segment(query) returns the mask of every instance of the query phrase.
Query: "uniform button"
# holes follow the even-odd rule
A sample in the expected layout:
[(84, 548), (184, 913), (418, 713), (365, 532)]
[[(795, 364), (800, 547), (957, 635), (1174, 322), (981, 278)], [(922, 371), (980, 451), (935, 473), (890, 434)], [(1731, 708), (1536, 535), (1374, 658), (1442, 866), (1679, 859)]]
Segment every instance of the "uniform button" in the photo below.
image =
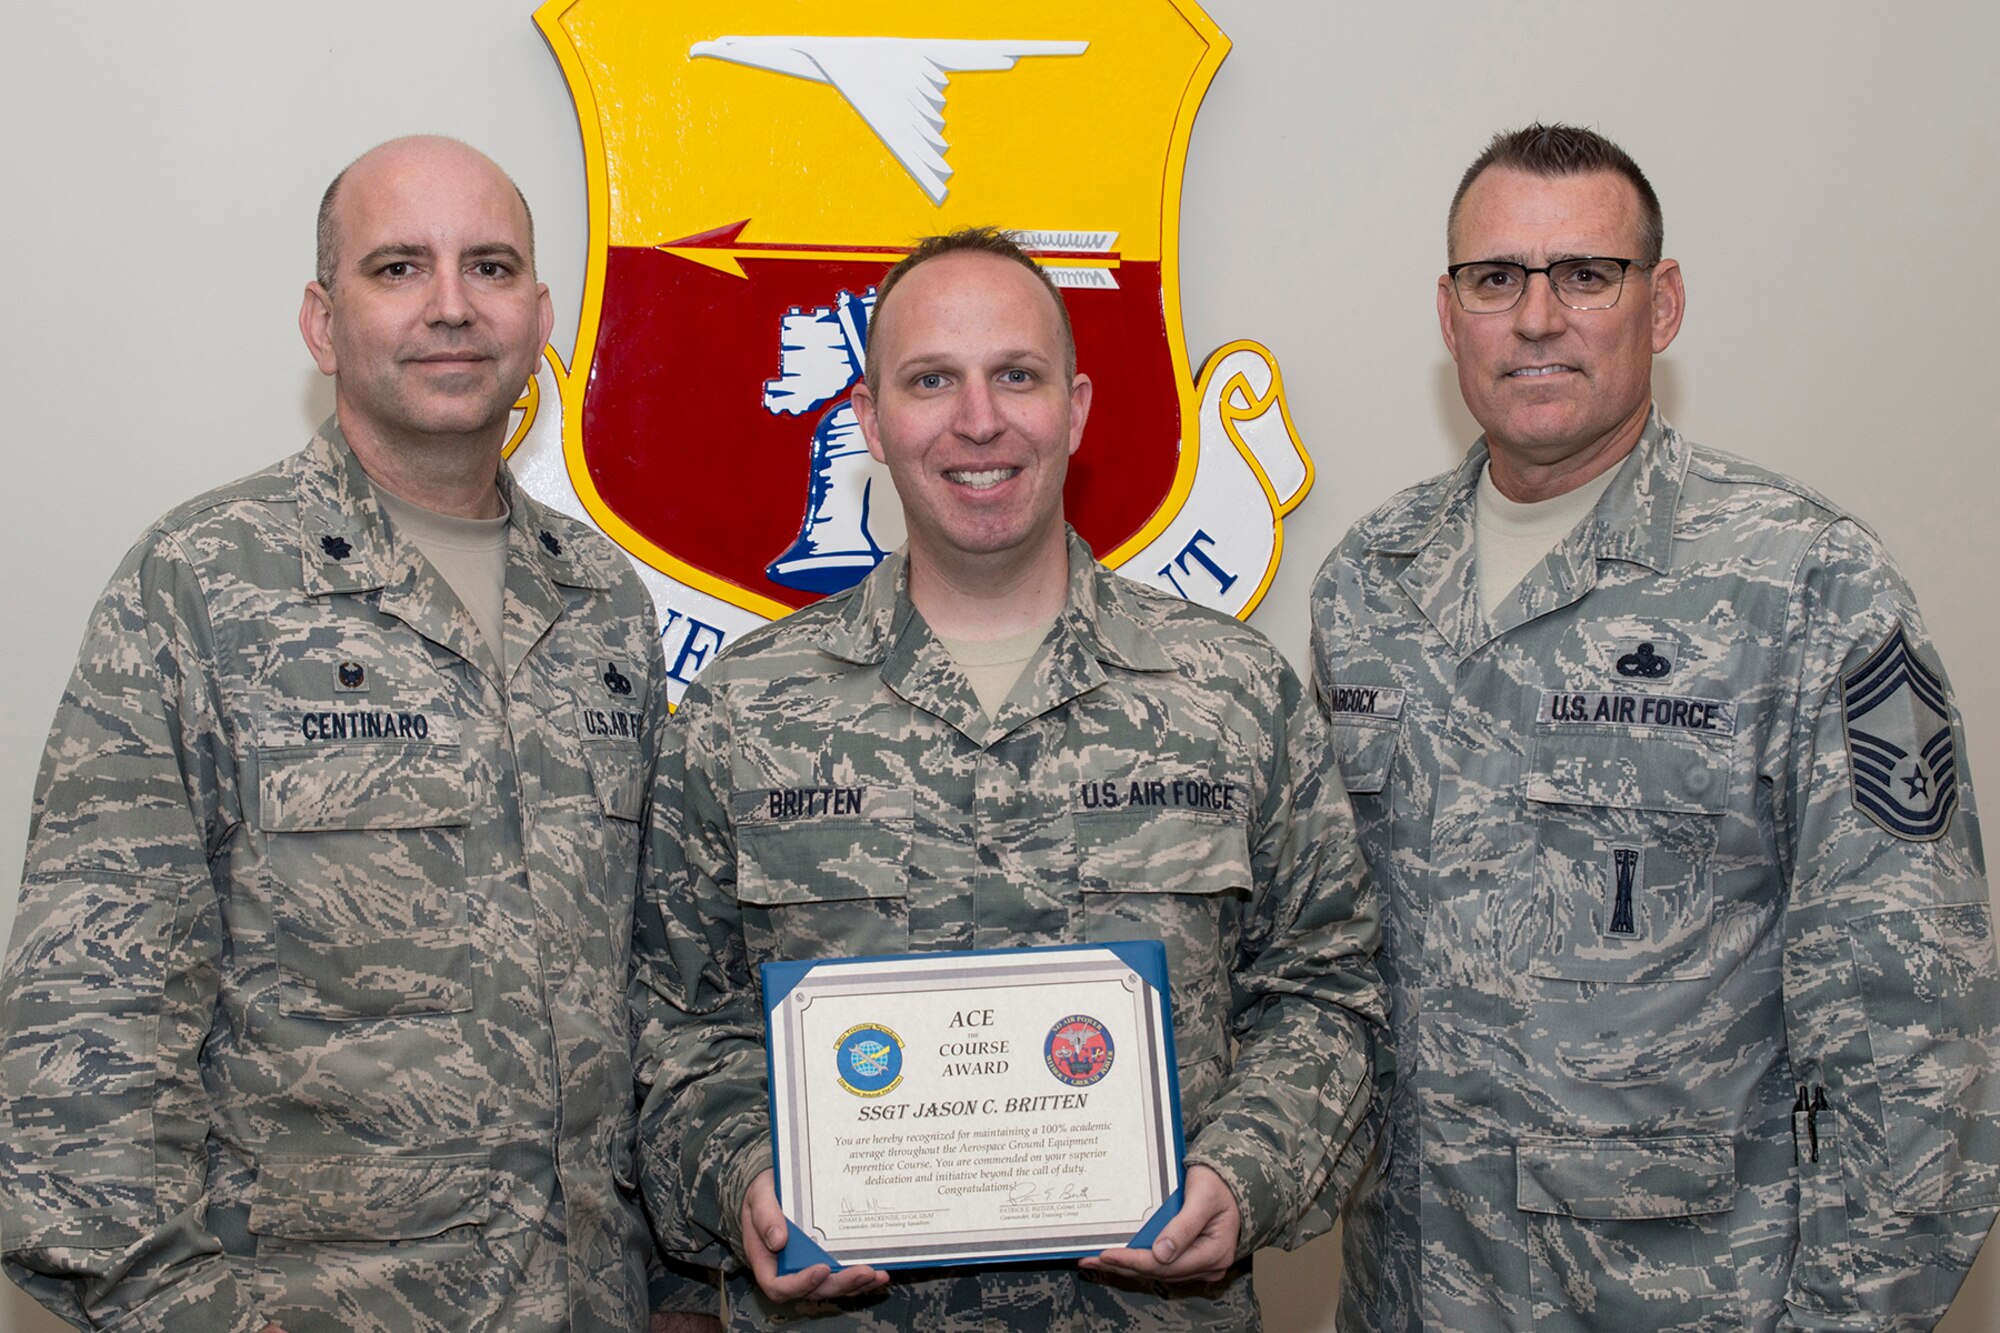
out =
[(1713, 776), (1707, 767), (1695, 767), (1688, 770), (1685, 781), (1687, 789), (1691, 792), (1697, 794), (1706, 792), (1712, 784)]

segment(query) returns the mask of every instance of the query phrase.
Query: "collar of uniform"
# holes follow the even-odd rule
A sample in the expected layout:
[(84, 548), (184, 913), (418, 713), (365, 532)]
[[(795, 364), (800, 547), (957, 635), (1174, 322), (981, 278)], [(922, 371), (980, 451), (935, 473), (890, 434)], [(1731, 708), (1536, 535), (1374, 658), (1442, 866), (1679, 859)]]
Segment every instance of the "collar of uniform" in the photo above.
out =
[(884, 661), (914, 609), (907, 596), (907, 545), (887, 555), (856, 587), (828, 598), (818, 605), (832, 613), (819, 636), (820, 646), (833, 656), (858, 665), (878, 665)]
[[(1069, 573), (1066, 608), (1060, 618), (1089, 656), (1129, 669), (1143, 671), (1172, 670), (1174, 662), (1131, 608), (1128, 592), (1111, 572), (1098, 565), (1089, 547), (1073, 529), (1066, 528)], [(879, 664), (885, 661), (917, 611), (908, 596), (908, 546), (891, 553), (851, 591), (823, 602), (833, 613), (820, 637), (821, 646), (833, 656), (857, 664)]]
[(1621, 463), (1619, 476), (1600, 498), (1586, 522), (1589, 530), (1582, 534), (1583, 546), (1598, 558), (1623, 560), (1663, 572), (1670, 568), (1674, 525), (1690, 455), (1686, 441), (1664, 419), (1655, 404), (1633, 452)]
[(1457, 517), (1470, 526), (1478, 479), (1488, 459), (1488, 445), (1483, 435), (1477, 439), (1458, 467), (1402, 492), (1374, 514), (1363, 520), (1363, 538), (1370, 553), (1412, 557), (1427, 547), (1446, 524)]
[(565, 586), (607, 590), (615, 585), (619, 571), (614, 563), (625, 558), (607, 541), (581, 523), (546, 506), (526, 493), (503, 461), (497, 482), (510, 512), (510, 527), (519, 533), (554, 583)]
[(295, 458), (303, 590), (310, 595), (377, 589), (385, 586), (395, 565), (388, 530), (365, 473), (333, 416), (328, 417), (305, 450)]
[[(1690, 453), (1680, 434), (1666, 423), (1655, 403), (1633, 452), (1620, 465), (1620, 476), (1605, 492), (1586, 521), (1585, 547), (1599, 557), (1625, 560), (1662, 571), (1670, 565), (1674, 519)], [(1481, 435), (1458, 467), (1409, 490), (1364, 522), (1366, 549), (1375, 554), (1414, 556), (1430, 545), (1448, 523), (1458, 519), (1470, 525), (1479, 478), (1490, 456), (1486, 439)]]
[[(398, 563), (390, 536), (366, 474), (333, 416), (328, 417), (297, 461), (300, 543), (305, 591), (316, 594), (383, 588), (397, 576)], [(555, 584), (603, 590), (615, 585), (615, 553), (579, 523), (529, 497), (503, 463), (497, 481), (510, 512), (510, 527), (520, 532), (524, 545)]]
[(1090, 548), (1073, 529), (1068, 529), (1069, 574), (1068, 603), (1064, 618), (1081, 646), (1098, 660), (1134, 671), (1173, 671), (1175, 663), (1135, 610), (1137, 604), (1131, 585), (1097, 562)]

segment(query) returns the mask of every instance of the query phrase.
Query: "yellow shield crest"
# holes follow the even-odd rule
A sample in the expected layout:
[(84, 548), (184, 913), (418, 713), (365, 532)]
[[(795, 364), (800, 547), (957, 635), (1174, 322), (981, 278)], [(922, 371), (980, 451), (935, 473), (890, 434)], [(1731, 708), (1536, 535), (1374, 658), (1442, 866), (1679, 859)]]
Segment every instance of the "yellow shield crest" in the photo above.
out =
[(1312, 466), (1290, 427), (1276, 365), (1256, 343), (1231, 343), (1194, 376), (1180, 330), (1178, 213), (1181, 173), (1196, 110), (1229, 42), (1191, 0), (1110, 0), (1089, 10), (1037, 0), (987, 12), (899, 0), (849, 3), (551, 0), (535, 16), (571, 87), (585, 152), (591, 238), (582, 316), (571, 364), (549, 352), (514, 437), (513, 465), (534, 494), (590, 519), (638, 560), (660, 606), (674, 692), (732, 635), (859, 580), (902, 536), (890, 482), (863, 449), (846, 396), (859, 375), (876, 280), (915, 238), (973, 224), (1007, 227), (1066, 291), (1082, 365), (1097, 384), (1092, 429), (1071, 467), (1065, 514), (1109, 566), (1237, 614), (1248, 614), (1270, 582), (1281, 547), (1281, 519), (1311, 484)]

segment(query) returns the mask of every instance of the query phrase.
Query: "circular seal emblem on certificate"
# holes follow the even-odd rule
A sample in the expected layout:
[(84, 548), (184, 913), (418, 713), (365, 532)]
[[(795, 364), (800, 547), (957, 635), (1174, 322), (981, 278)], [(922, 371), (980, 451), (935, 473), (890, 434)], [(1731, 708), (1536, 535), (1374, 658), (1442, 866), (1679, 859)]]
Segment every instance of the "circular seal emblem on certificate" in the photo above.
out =
[(903, 1041), (893, 1030), (879, 1024), (865, 1023), (849, 1028), (836, 1042), (837, 1077), (843, 1089), (857, 1096), (870, 1098), (882, 1096), (895, 1088), (902, 1080)]
[(1071, 1086), (1084, 1087), (1097, 1083), (1110, 1071), (1114, 1058), (1112, 1038), (1103, 1024), (1088, 1015), (1077, 1014), (1060, 1019), (1049, 1032), (1044, 1049), (1046, 1065), (1059, 1081)]

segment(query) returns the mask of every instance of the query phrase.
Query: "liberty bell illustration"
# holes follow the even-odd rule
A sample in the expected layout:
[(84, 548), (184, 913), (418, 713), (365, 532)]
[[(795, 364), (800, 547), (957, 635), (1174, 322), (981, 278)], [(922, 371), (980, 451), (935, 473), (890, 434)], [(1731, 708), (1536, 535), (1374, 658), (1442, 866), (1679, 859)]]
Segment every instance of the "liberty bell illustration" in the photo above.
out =
[(842, 290), (831, 305), (806, 311), (795, 307), (781, 319), (780, 376), (765, 383), (764, 408), (775, 415), (798, 416), (825, 408), (813, 432), (805, 510), (796, 540), (765, 569), (773, 583), (824, 595), (855, 585), (903, 540), (901, 510), (886, 470), (870, 456), (848, 393), (863, 374), (868, 322), (876, 296), (873, 286), (860, 296)]

